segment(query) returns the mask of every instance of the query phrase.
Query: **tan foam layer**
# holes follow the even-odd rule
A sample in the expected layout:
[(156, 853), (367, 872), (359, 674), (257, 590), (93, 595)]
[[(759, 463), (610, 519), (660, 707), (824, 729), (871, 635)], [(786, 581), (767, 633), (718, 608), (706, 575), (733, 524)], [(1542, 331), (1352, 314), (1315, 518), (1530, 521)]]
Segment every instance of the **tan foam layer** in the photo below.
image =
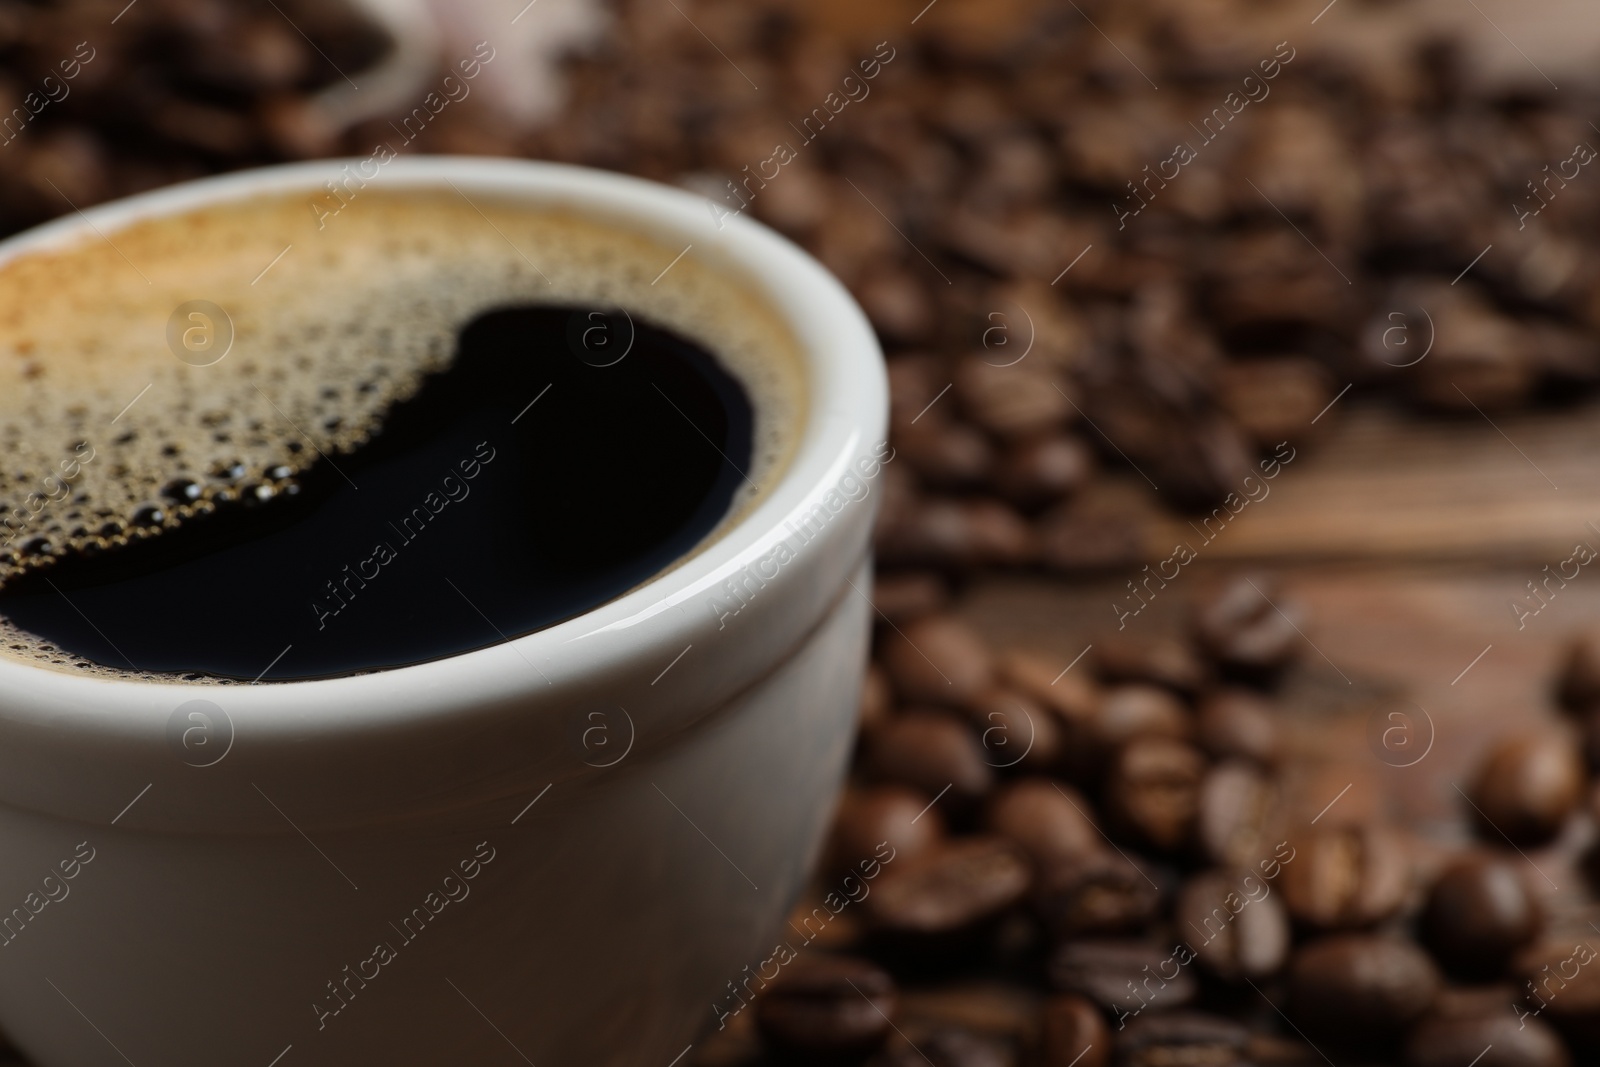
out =
[[(757, 426), (750, 482), (716, 536), (763, 495), (792, 452), (804, 414), (801, 363), (795, 340), (776, 314), (746, 285), (687, 254), (661, 274), (682, 250), (596, 221), (453, 191), (388, 191), (368, 186), (331, 216), (329, 197), (263, 197), (131, 225), (57, 250), (26, 255), (0, 266), (0, 583), (78, 549), (112, 549), (130, 539), (153, 536), (242, 493), (278, 493), (321, 454), (336, 456), (365, 440), (392, 402), (413, 392), (423, 374), (449, 364), (458, 327), (481, 311), (513, 302), (619, 305), (636, 318), (678, 331), (711, 350), (750, 392)], [(176, 333), (191, 329), (187, 363), (168, 346), (169, 319), (193, 300), (224, 309), (234, 336), (228, 355), (208, 367), (207, 319), (183, 318)], [(61, 655), (6, 635), (7, 648), (60, 663)], [(196, 499), (178, 503), (163, 488), (187, 480)]]

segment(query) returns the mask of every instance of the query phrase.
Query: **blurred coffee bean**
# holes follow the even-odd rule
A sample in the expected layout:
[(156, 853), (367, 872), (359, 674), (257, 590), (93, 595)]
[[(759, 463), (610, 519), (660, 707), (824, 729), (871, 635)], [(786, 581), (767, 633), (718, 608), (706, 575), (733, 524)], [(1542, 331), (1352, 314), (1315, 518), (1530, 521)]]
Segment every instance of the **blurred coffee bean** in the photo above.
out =
[(872, 1067), (1015, 1067), (1015, 1058), (1003, 1042), (955, 1028), (942, 1028), (921, 1036), (916, 1043), (896, 1044), (872, 1061)]
[(1063, 731), (1056, 718), (1020, 692), (997, 687), (974, 699), (969, 713), (983, 750), (985, 762), (999, 770), (1020, 769), (1046, 771), (1056, 767), (1062, 757)]
[(967, 356), (959, 362), (955, 371), (955, 390), (962, 407), (977, 424), (1000, 437), (1013, 439), (1050, 432), (1066, 424), (1075, 414), (1067, 395), (1049, 369), (1036, 361), (1002, 365), (1012, 357), (1003, 349), (988, 362), (981, 356)]
[(1098, 714), (1103, 694), (1086, 668), (1079, 664), (1076, 670), (1069, 660), (1058, 666), (1053, 660), (1025, 650), (1012, 648), (1004, 650), (999, 657), (998, 668), (1001, 678), (1059, 716), (1068, 727), (1084, 723)]
[(1106, 689), (1097, 713), (1088, 724), (1089, 736), (1099, 755), (1107, 754), (1137, 738), (1153, 736), (1185, 741), (1193, 735), (1193, 723), (1182, 702), (1166, 690), (1148, 685), (1122, 685)]
[(1559, 698), (1567, 708), (1582, 713), (1600, 708), (1600, 630), (1589, 630), (1580, 633), (1571, 640), (1562, 666), (1557, 689)]
[(1196, 612), (1196, 629), (1202, 646), (1224, 666), (1253, 674), (1270, 671), (1282, 666), (1295, 656), (1303, 639), (1297, 629), (1304, 620), (1303, 613), (1294, 600), (1285, 597), (1270, 581), (1260, 577), (1241, 576), (1231, 582)]
[(1284, 743), (1278, 715), (1272, 704), (1252, 692), (1242, 689), (1223, 689), (1207, 696), (1200, 704), (1196, 718), (1196, 739), (1201, 748), (1215, 759), (1238, 758), (1249, 760), (1265, 767), (1273, 766), (1282, 758)]
[(1468, 793), (1483, 834), (1489, 840), (1497, 840), (1503, 835), (1517, 845), (1541, 844), (1555, 836), (1583, 797), (1584, 767), (1576, 750), (1559, 731), (1548, 728), (1534, 728), (1502, 738), (1492, 745), (1482, 761)]
[(1050, 935), (1061, 940), (1085, 936), (1123, 935), (1137, 933), (1148, 927), (1156, 917), (1162, 900), (1161, 889), (1148, 872), (1148, 866), (1140, 866), (1124, 854), (1106, 849), (1073, 861), (1060, 861), (1038, 868), (1033, 907)]
[(1111, 1034), (1099, 1010), (1092, 1001), (1077, 994), (1065, 993), (1051, 997), (1043, 1008), (1043, 1067), (1106, 1067), (1111, 1057)]
[(886, 638), (881, 656), (895, 690), (903, 699), (963, 706), (989, 689), (995, 679), (993, 658), (986, 643), (969, 625), (950, 615), (934, 615), (916, 621), (902, 628), (902, 633)]
[(874, 526), (874, 541), (880, 558), (886, 559), (896, 554), (903, 556), (907, 554), (901, 545), (921, 504), (921, 493), (916, 477), (906, 465), (896, 463), (884, 468), (880, 475), (879, 509)]
[(1094, 652), (1098, 673), (1108, 682), (1135, 682), (1159, 685), (1187, 694), (1195, 693), (1209, 681), (1209, 669), (1187, 642), (1168, 638), (1152, 638), (1112, 637), (1096, 643)]
[(1132, 1021), (1114, 1038), (1118, 1067), (1251, 1067), (1245, 1054), (1250, 1034), (1244, 1025), (1220, 1016), (1191, 1011), (1181, 1011), (1152, 1015), (1142, 1015)]
[(903, 628), (909, 622), (941, 611), (949, 605), (949, 591), (943, 580), (936, 574), (919, 571), (902, 571), (875, 575), (871, 600), (876, 610), (892, 623)]
[(892, 536), (880, 543), (880, 553), (892, 562), (931, 564), (952, 568), (969, 568), (987, 565), (1019, 565), (1032, 561), (1038, 554), (1038, 542), (1034, 530), (1015, 510), (995, 499), (953, 499), (929, 496), (921, 498), (893, 529)]
[(1036, 560), (1038, 553), (1038, 542), (1031, 525), (1010, 505), (996, 499), (979, 499), (963, 502), (962, 506), (968, 525), (976, 562), (1010, 566), (1026, 564)]
[(1092, 452), (1080, 439), (1063, 434), (1053, 434), (1019, 441), (1005, 449), (994, 471), (994, 482), (1000, 493), (1019, 506), (1032, 509), (1052, 503), (1076, 491), (1091, 476), (1094, 464)]
[(1289, 1014), (1311, 1039), (1350, 1045), (1381, 1044), (1391, 1040), (1430, 1008), (1440, 988), (1439, 974), (1423, 951), (1407, 941), (1374, 935), (1348, 934), (1329, 937), (1307, 943), (1293, 952), (1288, 973)]
[(947, 799), (961, 804), (985, 795), (993, 785), (994, 771), (985, 760), (985, 753), (971, 729), (952, 714), (930, 711), (913, 711), (896, 716), (864, 739), (864, 761), (867, 768), (880, 779), (914, 786), (932, 797), (948, 790)]
[(1600, 938), (1579, 934), (1569, 938), (1549, 938), (1518, 952), (1512, 960), (1511, 977), (1520, 1004), (1519, 1019), (1523, 1011), (1551, 1025), (1569, 1040), (1591, 1054), (1600, 1047), (1600, 953)]
[[(1300, 441), (1313, 430), (1312, 422), (1323, 410), (1334, 394), (1327, 373), (1318, 361), (1301, 357), (1281, 357), (1270, 359), (1254, 359), (1226, 364), (1218, 368), (1216, 383), (1219, 404), (1258, 447), (1270, 448), (1284, 441)], [(1237, 491), (1244, 493), (1252, 486), (1242, 485)]]
[(1555, 1032), (1537, 1017), (1520, 1017), (1502, 1000), (1486, 1013), (1462, 1016), (1429, 1015), (1413, 1026), (1406, 1039), (1404, 1057), (1406, 1067), (1455, 1067), (1466, 1064), (1476, 1067), (1569, 1067), (1572, 1060)]
[(1144, 530), (1134, 515), (1089, 510), (1069, 504), (1045, 514), (1037, 531), (1042, 561), (1054, 569), (1072, 573), (1136, 566), (1144, 554)]
[(1488, 978), (1500, 974), (1513, 953), (1535, 939), (1543, 924), (1542, 910), (1532, 894), (1520, 868), (1520, 860), (1484, 855), (1470, 855), (1456, 860), (1440, 874), (1430, 889), (1420, 925), (1423, 937), (1436, 958), (1447, 968), (1471, 977)]
[(1123, 831), (1164, 851), (1175, 851), (1188, 845), (1193, 837), (1199, 806), (1199, 789), (1205, 769), (1205, 758), (1190, 745), (1161, 737), (1143, 737), (1126, 744), (1115, 758), (1106, 781), (1106, 807), (1109, 820)]
[(950, 400), (942, 391), (952, 382), (943, 370), (942, 361), (928, 354), (900, 355), (887, 361), (887, 372), (890, 397), (891, 425), (897, 430), (921, 422), (924, 417), (931, 417), (932, 405)]
[(832, 866), (837, 870), (860, 871), (862, 864), (879, 857), (882, 844), (888, 844), (895, 863), (915, 859), (932, 849), (943, 838), (945, 821), (937, 805), (930, 805), (934, 796), (901, 786), (850, 786), (844, 792), (834, 821), (829, 850)]
[(902, 457), (930, 487), (937, 489), (955, 489), (970, 488), (989, 480), (997, 459), (995, 449), (986, 436), (969, 424), (929, 415), (895, 433), (894, 440), (897, 458)]
[(1250, 868), (1273, 853), (1275, 845), (1282, 840), (1285, 823), (1282, 796), (1277, 784), (1254, 764), (1238, 760), (1231, 760), (1213, 766), (1206, 774), (1199, 790), (1197, 824), (1197, 834), (1201, 849), (1207, 858), (1217, 865)]
[(1089, 813), (1092, 809), (1090, 803), (1070, 786), (1046, 778), (1023, 778), (1001, 787), (989, 798), (986, 809), (986, 825), (990, 831), (1014, 842), (1026, 852), (1038, 871), (1078, 861), (1098, 853), (1106, 846)]
[(881, 335), (902, 343), (918, 343), (928, 338), (935, 321), (935, 310), (926, 290), (916, 275), (905, 269), (880, 269), (865, 276), (856, 286), (854, 294), (866, 312), (874, 327)]
[[(1153, 467), (1151, 476), (1181, 508), (1208, 510), (1220, 507), (1229, 494), (1241, 495), (1249, 489), (1244, 480), (1256, 474), (1251, 445), (1232, 423), (1220, 418), (1204, 418), (1189, 424), (1168, 424), (1165, 439), (1155, 454), (1141, 457)], [(1230, 515), (1226, 509), (1221, 509), (1224, 516)]]
[(1405, 845), (1388, 829), (1370, 826), (1316, 828), (1291, 840), (1292, 858), (1284, 858), (1279, 885), (1292, 918), (1306, 926), (1321, 929), (1357, 928), (1374, 924), (1396, 913), (1404, 902), (1410, 886), (1410, 864)]
[[(1531, 347), (1532, 337), (1513, 319), (1501, 313), (1465, 286), (1453, 287), (1439, 280), (1411, 286), (1394, 298), (1402, 306), (1414, 305), (1427, 308), (1434, 336), (1426, 358), (1404, 369), (1413, 396), (1419, 403), (1446, 411), (1501, 410), (1521, 404), (1528, 396), (1535, 382)], [(1427, 324), (1417, 324), (1416, 333), (1428, 329)]]
[(871, 921), (880, 929), (902, 934), (934, 935), (958, 932), (996, 916), (1025, 898), (1032, 878), (1029, 864), (1020, 849), (1001, 838), (969, 837), (949, 841), (903, 865), (897, 861), (886, 869), (862, 904)]
[(1214, 870), (1191, 877), (1181, 888), (1175, 907), (1174, 922), (1177, 932), (1194, 949), (1200, 962), (1222, 979), (1234, 981), (1246, 978), (1257, 980), (1276, 973), (1288, 959), (1291, 943), (1290, 921), (1279, 896), (1256, 870)]
[(890, 714), (892, 706), (892, 695), (886, 674), (878, 664), (870, 663), (864, 676), (858, 727), (860, 731), (867, 732), (886, 722)]
[(1057, 990), (1083, 995), (1111, 1014), (1114, 1022), (1122, 1024), (1146, 1010), (1166, 1011), (1187, 1005), (1199, 990), (1191, 969), (1192, 953), (1181, 945), (1169, 948), (1143, 941), (1086, 940), (1063, 943), (1050, 958), (1049, 969), (1051, 983)]
[(828, 1054), (864, 1054), (879, 1046), (890, 1031), (896, 1004), (896, 989), (889, 975), (868, 961), (845, 956), (806, 953), (794, 958), (756, 1001), (756, 1020), (763, 1037), (779, 1049)]

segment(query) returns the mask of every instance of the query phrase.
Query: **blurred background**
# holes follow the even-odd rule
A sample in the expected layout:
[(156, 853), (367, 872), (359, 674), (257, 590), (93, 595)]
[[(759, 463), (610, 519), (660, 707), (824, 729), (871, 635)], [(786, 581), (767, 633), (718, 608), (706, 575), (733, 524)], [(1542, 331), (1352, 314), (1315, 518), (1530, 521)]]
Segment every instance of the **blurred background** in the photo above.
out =
[[(859, 756), (819, 894), (860, 841), (897, 841), (900, 886), (840, 915), (811, 949), (853, 953), (861, 970), (813, 974), (761, 1013), (736, 1011), (689, 1058), (703, 1064), (875, 1057), (892, 1064), (1392, 1062), (1482, 1064), (1561, 1064), (1600, 1037), (1600, 966), (1583, 971), (1535, 1013), (1536, 980), (1595, 932), (1589, 774), (1600, 655), (1580, 634), (1600, 616), (1597, 384), (1600, 380), (1600, 137), (1594, 68), (1600, 18), (1576, 0), (1525, 6), (1494, 0), (814, 0), (260, 0), (0, 0), (0, 232), (10, 233), (90, 204), (213, 172), (312, 157), (455, 152), (558, 160), (632, 173), (704, 194), (710, 214), (749, 212), (808, 248), (850, 286), (890, 356), (895, 457), (880, 481), (878, 635)], [(1156, 999), (1132, 1038), (1116, 1026), (1127, 956), (1072, 956), (1083, 945), (1166, 946), (1201, 874), (1253, 865), (1282, 835), (1301, 864), (1254, 964), (1205, 964), (1193, 989)], [(1315, 1002), (1363, 1002), (1325, 953), (1329, 935), (1429, 945), (1377, 1015), (1319, 1018)], [(1470, 967), (1439, 945), (1473, 940), (1487, 922), (1501, 939)], [(1123, 858), (1154, 891), (1141, 905), (1102, 866)], [(1453, 872), (1466, 856), (1516, 871), (1515, 886)], [(1376, 1034), (1376, 1045), (1341, 1054), (1340, 1029)], [(1029, 796), (1044, 781), (1083, 816)], [(1031, 873), (1009, 877), (1005, 848), (1022, 849)], [(872, 990), (850, 1004), (839, 973)]]

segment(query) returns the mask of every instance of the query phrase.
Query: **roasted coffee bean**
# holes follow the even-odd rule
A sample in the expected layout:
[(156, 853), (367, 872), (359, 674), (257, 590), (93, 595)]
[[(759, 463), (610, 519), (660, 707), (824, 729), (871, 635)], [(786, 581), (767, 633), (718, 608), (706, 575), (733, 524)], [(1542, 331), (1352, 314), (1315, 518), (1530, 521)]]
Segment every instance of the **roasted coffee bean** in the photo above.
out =
[(985, 760), (985, 753), (971, 729), (952, 714), (933, 711), (914, 711), (896, 716), (865, 738), (865, 764), (870, 771), (881, 779), (913, 786), (935, 796), (947, 790), (950, 798), (957, 801), (970, 801), (987, 793), (994, 783), (994, 771)]
[(1290, 914), (1297, 922), (1319, 929), (1355, 928), (1372, 925), (1396, 913), (1404, 902), (1411, 880), (1410, 864), (1405, 846), (1393, 832), (1376, 826), (1317, 828), (1293, 839), (1290, 858), (1282, 858), (1283, 868), (1280, 884)]
[(886, 844), (895, 862), (913, 860), (931, 850), (944, 836), (944, 819), (937, 806), (932, 804), (933, 795), (900, 786), (851, 786), (843, 793), (833, 826), (829, 852), (834, 869), (855, 871), (864, 863), (881, 857), (882, 848)]
[(1095, 644), (1096, 666), (1101, 677), (1110, 683), (1125, 682), (1148, 683), (1166, 687), (1185, 694), (1191, 694), (1201, 689), (1209, 680), (1209, 669), (1187, 642), (1158, 638), (1149, 639), (1111, 638)]
[(1197, 825), (1198, 840), (1202, 851), (1212, 862), (1223, 866), (1252, 867), (1272, 853), (1275, 845), (1283, 839), (1284, 813), (1281, 793), (1276, 783), (1255, 765), (1241, 760), (1231, 760), (1213, 766), (1206, 774), (1199, 791)]
[(1600, 630), (1589, 630), (1579, 634), (1571, 641), (1562, 667), (1557, 690), (1559, 698), (1565, 706), (1574, 711), (1585, 712), (1600, 708)]
[(1318, 362), (1301, 356), (1268, 359), (1254, 359), (1224, 365), (1218, 368), (1216, 379), (1219, 404), (1240, 426), (1258, 447), (1270, 448), (1283, 441), (1299, 441), (1315, 428), (1312, 423), (1325, 408), (1332, 396), (1328, 374)]
[(896, 988), (890, 976), (872, 963), (857, 958), (808, 952), (793, 959), (756, 1001), (756, 1021), (763, 1037), (778, 1048), (815, 1053), (864, 1054), (879, 1046), (890, 1031), (896, 1004)]
[(954, 499), (930, 496), (920, 498), (880, 545), (883, 556), (895, 562), (937, 565), (956, 568), (969, 568), (987, 565), (1016, 565), (1031, 562), (1038, 555), (1038, 540), (1032, 528), (1015, 510), (995, 499)]
[(1102, 692), (1086, 670), (1073, 670), (1070, 663), (1059, 666), (1046, 658), (1020, 649), (1008, 649), (1001, 654), (998, 667), (1002, 679), (1056, 714), (1069, 727), (1076, 728), (1096, 715), (1101, 708)]
[(1207, 696), (1201, 703), (1196, 716), (1196, 739), (1201, 748), (1215, 759), (1242, 758), (1264, 766), (1273, 766), (1283, 757), (1284, 743), (1279, 719), (1272, 705), (1262, 697), (1244, 689), (1224, 689)]
[(1202, 964), (1225, 980), (1258, 979), (1277, 973), (1288, 959), (1291, 943), (1290, 920), (1279, 895), (1273, 893), (1271, 883), (1254, 870), (1237, 871), (1212, 871), (1193, 876), (1181, 888), (1175, 908), (1174, 921), (1178, 936), (1186, 938)]
[(1517, 864), (1506, 858), (1474, 854), (1455, 861), (1440, 874), (1430, 890), (1420, 924), (1424, 939), (1437, 959), (1448, 968), (1471, 977), (1488, 978), (1500, 974), (1513, 953), (1534, 940), (1543, 925), (1542, 911)]
[(929, 487), (937, 489), (964, 489), (981, 484), (990, 477), (997, 460), (994, 447), (980, 431), (968, 424), (927, 416), (897, 433), (894, 438), (897, 458), (903, 457)]
[(1199, 807), (1199, 791), (1206, 764), (1202, 755), (1190, 745), (1160, 737), (1143, 737), (1129, 743), (1117, 754), (1108, 775), (1106, 786), (1106, 813), (1114, 825), (1157, 848), (1170, 852), (1184, 847), (1192, 841)]
[(874, 1067), (981, 1067), (1015, 1067), (1015, 1058), (1004, 1042), (960, 1029), (944, 1027), (919, 1037), (916, 1042), (897, 1043), (872, 1062)]
[(929, 412), (931, 405), (942, 399), (941, 394), (950, 381), (939, 358), (924, 354), (900, 356), (886, 361), (890, 400), (891, 424), (896, 427), (909, 426)]
[(1038, 871), (1076, 862), (1097, 854), (1105, 848), (1104, 840), (1089, 814), (1093, 806), (1072, 787), (1045, 778), (1024, 778), (1001, 787), (988, 800), (985, 825), (993, 832), (1014, 842), (1026, 852)]
[(880, 334), (903, 343), (917, 343), (927, 338), (935, 322), (935, 309), (924, 286), (916, 275), (907, 270), (884, 269), (869, 273), (854, 289), (854, 294)]
[(1153, 467), (1152, 476), (1179, 505), (1186, 508), (1220, 510), (1223, 515), (1231, 515), (1222, 505), (1231, 493), (1236, 496), (1246, 487), (1245, 480), (1256, 473), (1250, 444), (1238, 428), (1223, 418), (1204, 418), (1189, 424), (1168, 424), (1166, 437), (1156, 454), (1143, 456)]
[(1580, 934), (1570, 939), (1549, 938), (1517, 953), (1512, 961), (1511, 976), (1515, 993), (1520, 1001), (1519, 1018), (1525, 1012), (1550, 1024), (1570, 1040), (1590, 1050), (1600, 1046), (1600, 951), (1600, 939)]
[(903, 995), (897, 1023), (906, 1034), (949, 1026), (959, 1027), (975, 1034), (998, 1037), (1019, 1045), (1035, 1045), (1039, 1038), (1039, 1016), (1044, 995), (1039, 989), (1004, 978), (994, 980), (974, 975), (932, 985), (920, 984)]
[(1291, 958), (1288, 976), (1290, 1015), (1312, 1040), (1324, 1039), (1342, 1044), (1382, 1043), (1394, 1039), (1404, 1027), (1421, 1017), (1432, 1005), (1440, 987), (1439, 974), (1423, 951), (1407, 941), (1373, 935), (1349, 934), (1326, 937), (1298, 948)]
[(1568, 1067), (1572, 1060), (1557, 1034), (1537, 1017), (1519, 1017), (1507, 999), (1497, 999), (1478, 1013), (1467, 1015), (1449, 1015), (1431, 1014), (1414, 1025), (1407, 1036), (1404, 1054), (1406, 1067)]
[(1023, 508), (1037, 508), (1054, 502), (1074, 492), (1088, 480), (1093, 470), (1093, 453), (1080, 439), (1063, 434), (1055, 434), (1020, 441), (1009, 447), (1001, 457), (994, 472), (995, 485), (1004, 496)]
[(1066, 424), (1075, 414), (1070, 401), (1049, 369), (1037, 363), (1020, 362), (1009, 366), (995, 365), (1006, 362), (1003, 349), (990, 363), (980, 356), (969, 356), (960, 361), (955, 372), (955, 390), (963, 408), (977, 424), (1004, 438), (1019, 438), (1052, 431)]
[(1152, 1015), (1142, 1015), (1131, 1021), (1115, 1038), (1117, 1064), (1123, 1067), (1251, 1067), (1245, 1052), (1249, 1042), (1249, 1033), (1245, 1026), (1220, 1016), (1191, 1011), (1179, 1011)]
[(907, 623), (939, 612), (947, 606), (950, 594), (945, 583), (938, 575), (926, 572), (902, 572), (878, 575), (874, 581), (872, 598), (875, 608), (890, 622), (903, 628)]
[(995, 688), (974, 700), (970, 712), (987, 763), (998, 769), (1050, 770), (1060, 762), (1063, 745), (1063, 731), (1056, 718), (1026, 696), (1014, 690)]
[(1147, 928), (1157, 916), (1162, 898), (1161, 888), (1144, 868), (1123, 853), (1108, 850), (1089, 854), (1081, 859), (1039, 867), (1033, 896), (1034, 908), (1045, 928), (1057, 939), (1137, 933)]
[(1474, 407), (1487, 411), (1515, 407), (1526, 401), (1535, 381), (1535, 368), (1531, 350), (1533, 339), (1517, 321), (1498, 312), (1485, 301), (1439, 283), (1429, 283), (1409, 299), (1402, 297), (1402, 306), (1425, 306), (1435, 318), (1434, 342), (1427, 358), (1406, 369), (1412, 395), (1420, 404), (1448, 411), (1472, 412)]
[(1111, 1060), (1111, 1034), (1098, 1008), (1088, 998), (1075, 994), (1068, 993), (1055, 995), (1044, 1005), (1042, 1023), (1043, 1067), (1105, 1067)]
[(1181, 944), (1170, 947), (1143, 941), (1089, 940), (1063, 943), (1052, 956), (1049, 965), (1050, 980), (1057, 990), (1084, 995), (1112, 1015), (1118, 1029), (1146, 1010), (1165, 1011), (1184, 1006), (1195, 997), (1198, 987), (1190, 966), (1194, 952)]
[(1298, 629), (1304, 621), (1302, 612), (1295, 601), (1285, 596), (1265, 578), (1242, 576), (1229, 584), (1199, 610), (1196, 616), (1197, 633), (1203, 647), (1225, 667), (1252, 674), (1271, 671), (1282, 666), (1297, 654), (1302, 640)]
[(1490, 747), (1468, 792), (1485, 837), (1491, 840), (1503, 835), (1518, 845), (1539, 844), (1554, 838), (1583, 797), (1584, 769), (1575, 748), (1558, 731), (1537, 729), (1503, 738)]
[(936, 615), (921, 619), (902, 628), (903, 633), (886, 638), (881, 656), (896, 691), (904, 700), (962, 706), (992, 687), (994, 676), (993, 658), (986, 643), (970, 626), (950, 615)]
[(886, 722), (891, 712), (892, 696), (886, 674), (880, 666), (875, 663), (869, 665), (864, 677), (858, 728), (863, 731), (869, 731)]
[(1124, 685), (1106, 689), (1097, 712), (1087, 725), (1089, 741), (1094, 749), (1093, 758), (1100, 759), (1137, 738), (1158, 737), (1173, 740), (1187, 740), (1193, 735), (1193, 722), (1183, 703), (1165, 689), (1144, 685)]
[(1075, 500), (1048, 512), (1040, 521), (1037, 532), (1040, 556), (1046, 566), (1069, 573), (1094, 572), (1139, 565), (1138, 561), (1145, 555), (1145, 532), (1140, 517), (1130, 511), (1097, 510), (1080, 506)]
[(897, 862), (886, 869), (862, 904), (873, 923), (881, 929), (901, 933), (931, 935), (958, 932), (997, 915), (1019, 902), (1028, 893), (1032, 870), (1020, 849), (1002, 838), (970, 837), (949, 841), (903, 865)]

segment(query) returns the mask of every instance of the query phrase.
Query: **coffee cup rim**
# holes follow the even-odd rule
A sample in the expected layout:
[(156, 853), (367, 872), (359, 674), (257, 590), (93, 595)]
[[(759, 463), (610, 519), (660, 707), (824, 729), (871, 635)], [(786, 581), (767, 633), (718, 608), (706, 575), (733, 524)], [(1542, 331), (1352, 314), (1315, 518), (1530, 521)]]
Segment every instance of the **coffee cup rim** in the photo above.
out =
[[(542, 691), (578, 692), (595, 685), (607, 670), (652, 651), (664, 628), (645, 624), (693, 602), (758, 558), (788, 516), (805, 513), (846, 473), (857, 456), (885, 447), (887, 390), (881, 352), (866, 317), (839, 281), (798, 245), (745, 215), (713, 212), (703, 196), (635, 177), (561, 163), (458, 156), (392, 159), (377, 179), (390, 189), (433, 188), (521, 199), (641, 230), (664, 243), (682, 241), (715, 269), (737, 271), (797, 337), (809, 394), (804, 424), (790, 462), (761, 501), (697, 554), (592, 611), (509, 641), (431, 661), (347, 676), (253, 684), (184, 683), (73, 674), (11, 656), (0, 657), (0, 738), (22, 731), (34, 742), (155, 741), (165, 736), (171, 709), (198, 698), (224, 703), (233, 729), (247, 728), (257, 744), (274, 745), (355, 734), (371, 737), (389, 727), (411, 729), (479, 705), (525, 704)], [(324, 183), (362, 160), (336, 159), (259, 168), (190, 181), (84, 209), (0, 241), (0, 265), (21, 255), (116, 231), (133, 222), (260, 195), (321, 194)], [(538, 672), (511, 670), (519, 657)]]

